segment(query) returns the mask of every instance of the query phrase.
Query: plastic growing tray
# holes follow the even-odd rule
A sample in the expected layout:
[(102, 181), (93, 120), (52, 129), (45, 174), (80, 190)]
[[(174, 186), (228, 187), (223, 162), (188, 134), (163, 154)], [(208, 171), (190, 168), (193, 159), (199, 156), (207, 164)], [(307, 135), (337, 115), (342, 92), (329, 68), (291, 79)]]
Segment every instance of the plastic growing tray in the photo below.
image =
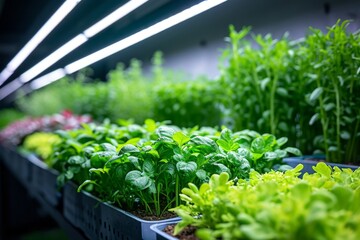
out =
[(61, 202), (62, 193), (58, 190), (56, 182), (57, 182), (58, 173), (56, 170), (48, 168), (46, 164), (35, 156), (31, 154), (28, 158), (31, 165), (30, 169), (32, 177), (31, 186), (32, 184), (32, 190), (36, 193), (40, 194), (51, 206), (56, 207), (60, 206)]
[(163, 231), (166, 226), (171, 225), (178, 223), (178, 221), (174, 221), (172, 222), (156, 224), (152, 225), (150, 228), (156, 235), (156, 240), (178, 240), (178, 239), (168, 234)]
[[(316, 155), (312, 156), (292, 157), (284, 158), (283, 160), (284, 162), (292, 167), (295, 167), (299, 164), (303, 164), (304, 168), (301, 171), (303, 175), (305, 172), (310, 173), (314, 173), (314, 170), (311, 168), (314, 166), (325, 158), (324, 156), (319, 155)], [(328, 165), (332, 167), (336, 166), (340, 168), (349, 168), (353, 170), (355, 170), (360, 167), (360, 166), (351, 165), (343, 164), (338, 164), (336, 163), (324, 162)]]
[[(181, 219), (179, 218), (174, 218), (156, 221), (149, 221), (141, 219), (129, 213), (111, 205), (100, 201), (100, 200), (89, 193), (82, 191), (81, 194), (77, 193), (77, 194), (81, 195), (81, 206), (82, 214), (81, 223), (77, 224), (89, 239), (98, 240), (131, 240), (135, 239), (152, 240), (156, 240), (156, 234), (150, 230), (150, 226), (157, 223), (164, 223)], [(64, 210), (66, 207), (65, 202), (64, 204)]]
[(100, 201), (89, 193), (84, 191), (80, 192), (82, 193), (76, 193), (81, 196), (82, 204), (82, 217), (80, 227), (83, 231), (86, 236), (90, 239), (104, 239), (102, 233), (100, 233), (101, 224), (102, 224), (101, 216), (102, 216), (101, 212)]
[[(101, 203), (102, 221), (102, 226), (100, 230), (100, 234), (101, 234), (99, 239), (108, 239), (106, 240), (115, 239), (126, 239), (130, 240), (132, 239), (155, 240), (156, 236), (155, 232), (151, 231), (150, 226), (154, 224), (166, 223), (181, 219), (179, 218), (174, 218), (162, 220), (154, 221), (150, 221), (141, 219), (128, 212), (122, 210), (111, 205), (106, 203)], [(102, 234), (104, 238), (101, 238)]]
[(31, 180), (30, 167), (30, 163), (28, 159), (24, 156), (19, 153), (14, 147), (6, 145), (2, 145), (1, 150), (3, 157), (4, 162), (7, 167), (13, 174), (24, 186), (28, 186)]
[(81, 228), (83, 221), (83, 214), (82, 216), (83, 210), (82, 199), (81, 194), (77, 192), (77, 187), (74, 183), (70, 182), (69, 182), (67, 183), (66, 183), (63, 189), (63, 214), (64, 216), (74, 227)]

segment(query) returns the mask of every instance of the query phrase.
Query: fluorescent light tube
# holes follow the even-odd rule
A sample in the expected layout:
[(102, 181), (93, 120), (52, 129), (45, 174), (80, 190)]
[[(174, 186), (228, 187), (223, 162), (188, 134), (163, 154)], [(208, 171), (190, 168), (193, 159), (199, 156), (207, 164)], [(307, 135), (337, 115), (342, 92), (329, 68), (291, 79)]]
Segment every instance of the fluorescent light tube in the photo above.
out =
[(31, 89), (35, 90), (45, 86), (57, 80), (62, 78), (62, 77), (66, 76), (65, 70), (61, 68), (51, 72), (39, 78), (38, 78), (32, 82), (30, 84)]
[(88, 38), (83, 34), (79, 34), (71, 40), (52, 53), (47, 57), (28, 70), (19, 77), (20, 81), (24, 83), (25, 83), (31, 80), (46, 69), (52, 65), (60, 59), (88, 40)]
[(0, 96), (0, 100), (4, 99), (6, 97), (11, 94), (11, 93), (15, 91), (23, 85), (18, 79), (16, 79), (14, 80), (2, 88), (1, 87)]
[(30, 40), (16, 55), (7, 65), (0, 75), (0, 86), (7, 80), (18, 67), (44, 39), (67, 15), (81, 0), (66, 0), (60, 7), (50, 18)]
[(69, 74), (73, 73), (98, 61), (137, 43), (143, 40), (167, 29), (190, 18), (203, 12), (224, 2), (228, 0), (206, 0), (178, 13), (149, 27), (138, 32), (96, 52), (74, 62), (69, 64), (65, 67), (66, 72)]
[[(65, 73), (70, 74), (75, 72), (113, 54), (139, 42), (171, 27), (205, 11), (222, 3), (228, 0), (206, 0), (189, 8), (164, 20), (134, 34), (109, 46), (102, 49), (96, 52), (67, 65), (64, 69), (59, 69), (52, 72), (32, 81), (31, 85), (32, 89), (38, 89), (59, 79), (65, 76)], [(0, 90), (0, 101), (5, 97), (1, 97), (3, 95)], [(49, 77), (49, 81), (45, 81), (47, 77)], [(17, 88), (21, 87), (21, 85)]]
[(148, 1), (149, 0), (132, 0), (123, 5), (119, 8), (92, 26), (87, 29), (83, 32), (85, 36), (89, 37), (88, 38), (92, 37), (112, 24), (128, 14), (140, 6)]
[(75, 49), (80, 46), (84, 43), (91, 37), (92, 37), (107, 27), (123, 17), (143, 4), (149, 0), (131, 0), (114, 11), (110, 14), (87, 29), (85, 31), (66, 43), (58, 49), (56, 50), (44, 59), (28, 70), (20, 76), (20, 80), (24, 83), (30, 81), (62, 58)]

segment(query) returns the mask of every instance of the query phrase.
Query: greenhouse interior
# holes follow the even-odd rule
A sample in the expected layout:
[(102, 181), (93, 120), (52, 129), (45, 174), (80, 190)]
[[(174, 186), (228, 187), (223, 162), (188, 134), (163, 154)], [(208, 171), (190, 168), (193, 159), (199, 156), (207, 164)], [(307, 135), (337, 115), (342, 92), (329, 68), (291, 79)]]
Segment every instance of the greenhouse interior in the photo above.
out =
[(9, 240), (161, 240), (165, 239), (232, 240), (238, 239), (265, 240), (356, 240), (360, 237), (360, 0), (257, 0), (67, 0), (45, 1), (0, 0), (0, 239)]

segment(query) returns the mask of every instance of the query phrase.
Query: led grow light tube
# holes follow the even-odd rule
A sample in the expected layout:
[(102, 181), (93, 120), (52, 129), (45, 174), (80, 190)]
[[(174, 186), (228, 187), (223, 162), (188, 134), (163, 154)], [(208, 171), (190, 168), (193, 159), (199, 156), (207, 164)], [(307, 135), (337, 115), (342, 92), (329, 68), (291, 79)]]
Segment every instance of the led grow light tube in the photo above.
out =
[(65, 76), (66, 76), (66, 71), (65, 73), (64, 69), (60, 68), (47, 74), (42, 76), (42, 77), (35, 79), (37, 80), (30, 83), (30, 88), (34, 90), (38, 89), (47, 85)]
[(85, 31), (66, 43), (58, 49), (44, 59), (28, 70), (19, 77), (21, 82), (25, 83), (31, 80), (37, 76), (58, 61), (72, 51), (83, 44), (89, 39), (112, 24), (125, 16), (149, 0), (131, 0), (114, 11), (87, 29)]
[[(66, 66), (62, 70), (69, 74), (73, 73), (98, 61), (124, 49), (158, 33), (167, 29), (192, 17), (197, 15), (218, 5), (228, 0), (206, 0), (202, 2), (180, 12), (147, 28), (140, 31), (126, 38), (115, 43), (96, 52), (78, 60)], [(46, 75), (43, 76), (32, 81), (31, 86), (34, 90), (47, 85), (61, 78), (55, 79), (56, 80), (49, 78), (48, 83), (46, 80)], [(12, 93), (8, 91), (5, 95), (0, 93), (0, 100)], [(61, 68), (52, 72), (59, 71), (61, 70)]]
[(83, 34), (79, 34), (71, 40), (59, 48), (44, 59), (38, 63), (19, 77), (19, 80), (23, 83), (25, 83), (31, 80), (50, 66), (73, 50), (81, 45), (89, 39)]
[(62, 20), (68, 15), (81, 0), (66, 0), (60, 7), (49, 19), (40, 29), (30, 40), (15, 56), (7, 65), (4, 70), (0, 74), (0, 86), (9, 78), (18, 67), (32, 52), (43, 40)]
[(75, 72), (100, 60), (101, 60), (113, 54), (129, 47), (141, 41), (165, 30), (188, 19), (201, 13), (228, 0), (206, 0), (202, 2), (182, 11), (182, 12), (176, 14), (149, 27), (138, 32), (96, 52), (74, 62), (66, 66), (65, 69), (68, 74), (74, 73)]

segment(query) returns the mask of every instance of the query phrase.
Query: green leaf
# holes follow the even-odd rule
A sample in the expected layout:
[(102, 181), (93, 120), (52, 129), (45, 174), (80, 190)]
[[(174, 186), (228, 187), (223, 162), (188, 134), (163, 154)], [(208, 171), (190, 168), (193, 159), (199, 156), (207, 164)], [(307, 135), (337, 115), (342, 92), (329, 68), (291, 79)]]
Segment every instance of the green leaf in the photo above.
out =
[(206, 171), (202, 169), (200, 169), (196, 171), (196, 175), (201, 181), (205, 181), (207, 178)]
[(116, 152), (116, 147), (113, 145), (109, 143), (103, 143), (99, 145), (103, 148), (104, 151), (115, 152)]
[(133, 164), (135, 168), (140, 169), (139, 159), (137, 157), (133, 156), (129, 156), (127, 157), (129, 161)]
[(157, 127), (156, 122), (152, 119), (146, 119), (145, 122), (145, 126), (146, 130), (150, 132), (154, 132), (155, 131)]
[(226, 141), (222, 139), (218, 139), (216, 142), (223, 150), (227, 152), (231, 150), (231, 145)]
[(346, 140), (350, 139), (351, 135), (348, 131), (342, 131), (340, 135), (341, 138), (345, 140)]
[(155, 173), (155, 169), (153, 163), (149, 160), (145, 160), (143, 166), (143, 170), (145, 174), (146, 172), (146, 175), (153, 177)]
[(287, 90), (284, 88), (277, 88), (276, 90), (277, 94), (283, 97), (287, 97), (289, 95)]
[(164, 137), (172, 139), (173, 134), (174, 136), (175, 130), (173, 128), (166, 126), (160, 126), (156, 131), (157, 135), (160, 137)]
[(183, 162), (179, 162), (176, 164), (176, 168), (179, 172), (183, 172), (189, 174), (189, 173), (193, 173), (195, 172), (197, 168), (197, 164), (196, 163), (191, 161), (192, 162), (185, 162), (181, 161)]
[(251, 151), (257, 153), (263, 153), (265, 150), (265, 141), (262, 137), (258, 137), (252, 141), (251, 144)]
[(195, 145), (197, 148), (205, 153), (215, 152), (218, 148), (216, 144), (213, 140), (208, 137), (200, 136), (195, 136), (190, 140), (191, 144)]
[(288, 147), (284, 149), (286, 152), (291, 153), (297, 156), (301, 156), (302, 154), (300, 150), (296, 148), (292, 147)]
[(279, 147), (283, 146), (286, 142), (287, 144), (288, 138), (286, 137), (282, 137), (276, 140), (276, 141)]
[(137, 170), (133, 170), (126, 174), (125, 180), (128, 184), (136, 189), (136, 190), (141, 191), (147, 188), (152, 184), (151, 179), (147, 176), (143, 176), (141, 172)]
[(264, 91), (267, 85), (270, 81), (270, 78), (266, 78), (260, 81), (260, 86), (263, 91)]
[(92, 156), (90, 160), (91, 166), (96, 168), (100, 168), (104, 166), (106, 162), (112, 158), (112, 157), (116, 155), (116, 152), (112, 152), (103, 151), (99, 152), (95, 152)]
[(174, 133), (173, 137), (172, 137), (175, 142), (181, 147), (182, 146), (189, 141), (190, 141), (190, 137), (186, 136), (185, 134), (180, 131), (179, 131), (175, 133)]
[(326, 164), (322, 162), (319, 162), (317, 165), (312, 167), (314, 171), (322, 175), (330, 178), (332, 170), (331, 171), (331, 167), (330, 167)]
[(274, 152), (267, 152), (264, 154), (264, 158), (268, 160), (270, 160), (277, 159), (278, 155)]
[(333, 103), (328, 103), (324, 105), (324, 109), (325, 111), (329, 111), (335, 108), (337, 106)]
[(319, 114), (317, 113), (315, 114), (311, 117), (311, 118), (309, 122), (309, 125), (313, 125), (319, 118)]
[(71, 156), (68, 161), (69, 164), (78, 165), (79, 165), (85, 162), (87, 160), (80, 156)]
[(319, 87), (315, 89), (314, 90), (311, 94), (309, 98), (310, 102), (313, 102), (317, 100), (323, 92), (323, 88), (321, 87)]
[(126, 144), (128, 145), (124, 145), (121, 149), (119, 154), (130, 153), (136, 153), (141, 151), (135, 146), (131, 144)]
[(86, 134), (81, 134), (76, 137), (76, 141), (77, 141), (82, 144), (92, 141), (96, 140), (95, 139), (93, 136)]

